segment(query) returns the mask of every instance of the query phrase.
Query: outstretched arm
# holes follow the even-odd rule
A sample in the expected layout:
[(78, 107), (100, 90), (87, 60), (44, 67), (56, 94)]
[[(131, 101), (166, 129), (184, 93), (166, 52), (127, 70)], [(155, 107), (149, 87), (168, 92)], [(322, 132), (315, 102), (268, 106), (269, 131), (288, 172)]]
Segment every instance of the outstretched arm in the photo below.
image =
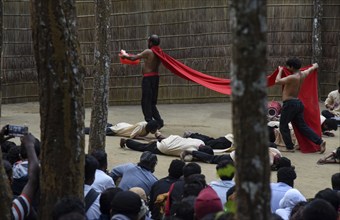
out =
[(121, 53), (121, 55), (120, 55), (123, 59), (127, 59), (133, 61), (140, 59), (146, 59), (150, 53), (151, 53), (153, 52), (149, 49), (144, 50), (142, 53), (140, 53), (135, 55), (131, 54), (127, 54), (125, 51), (125, 53)]
[(314, 63), (311, 67), (301, 72), (303, 78), (305, 78), (306, 77), (316, 69), (319, 67), (317, 63)]
[(282, 78), (283, 67), (281, 66), (278, 67), (279, 71), (276, 77), (275, 82), (277, 84), (284, 84), (285, 82), (285, 78)]

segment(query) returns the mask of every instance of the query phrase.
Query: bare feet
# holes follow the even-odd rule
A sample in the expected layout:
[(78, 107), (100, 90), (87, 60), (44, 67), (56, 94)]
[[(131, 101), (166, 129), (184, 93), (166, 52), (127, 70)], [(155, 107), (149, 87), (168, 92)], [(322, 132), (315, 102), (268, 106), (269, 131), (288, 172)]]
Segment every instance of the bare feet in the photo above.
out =
[(126, 142), (126, 139), (122, 138), (120, 140), (120, 146), (121, 148), (125, 148), (126, 144), (125, 146)]
[(323, 154), (325, 152), (326, 148), (326, 143), (327, 142), (323, 141), (320, 146), (320, 154)]

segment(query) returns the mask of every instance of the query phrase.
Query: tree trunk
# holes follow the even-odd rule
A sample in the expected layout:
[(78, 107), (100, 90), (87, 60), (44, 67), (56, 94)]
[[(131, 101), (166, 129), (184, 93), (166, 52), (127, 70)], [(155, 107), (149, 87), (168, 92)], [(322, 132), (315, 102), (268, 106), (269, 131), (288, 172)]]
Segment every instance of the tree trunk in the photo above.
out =
[(266, 65), (266, 0), (232, 0), (231, 8), (232, 42), (232, 94), (233, 132), (235, 136), (236, 152), (236, 180), (237, 206), (236, 219), (243, 220), (247, 220), (258, 219), (265, 220), (269, 219), (270, 213), (270, 190), (269, 185), (270, 175), (268, 149), (268, 138), (266, 122), (267, 84), (265, 69)]
[(1, 119), (2, 111), (2, 80), (3, 62), (3, 0), (0, 0), (0, 29), (1, 27), (0, 34), (0, 60), (1, 64), (0, 65), (0, 117)]
[(0, 149), (0, 219), (3, 220), (11, 220), (11, 201), (12, 195), (11, 193), (12, 191), (9, 185), (9, 181), (7, 176), (5, 172), (4, 165), (2, 157), (2, 153)]
[(35, 58), (37, 65), (39, 88), (39, 93), (41, 124), (40, 123), (41, 133), (42, 150), (41, 157), (41, 175), (40, 184), (41, 188), (40, 207), (40, 219), (46, 220), (51, 218), (50, 214), (56, 202), (65, 196), (75, 196), (83, 199), (84, 171), (84, 103), (84, 89), (83, 85), (84, 79), (84, 69), (80, 63), (79, 54), (79, 44), (76, 32), (76, 14), (75, 1), (47, 0), (31, 0), (32, 29), (34, 46)]
[(108, 113), (109, 79), (110, 58), (109, 53), (109, 30), (110, 0), (97, 0), (95, 5), (96, 9), (96, 45), (94, 53), (95, 57), (95, 69), (93, 87), (93, 95), (91, 117), (89, 141), (89, 152), (95, 149), (105, 149), (106, 129)]
[[(313, 0), (313, 18), (312, 39), (312, 63), (318, 63), (320, 67), (319, 66), (319, 71), (323, 70), (322, 69), (322, 41), (321, 34), (322, 36), (321, 24), (323, 13), (323, 9), (322, 0)], [(318, 87), (320, 88), (321, 76), (320, 72), (318, 75)], [(322, 91), (318, 91), (320, 98), (320, 92)]]

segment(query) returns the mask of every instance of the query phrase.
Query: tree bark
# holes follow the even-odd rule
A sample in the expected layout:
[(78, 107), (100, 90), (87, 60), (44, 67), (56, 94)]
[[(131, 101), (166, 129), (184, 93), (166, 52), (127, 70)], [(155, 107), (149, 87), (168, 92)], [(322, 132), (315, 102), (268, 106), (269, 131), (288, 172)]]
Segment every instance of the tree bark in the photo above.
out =
[(42, 148), (41, 159), (41, 175), (40, 184), (41, 188), (40, 205), (40, 219), (51, 219), (51, 211), (56, 202), (65, 196), (75, 196), (83, 199), (84, 171), (84, 103), (84, 69), (81, 64), (79, 57), (79, 44), (76, 32), (76, 14), (75, 1), (47, 0), (31, 0), (32, 30), (34, 46), (34, 53), (37, 65), (39, 88), (39, 94), (41, 125), (40, 123)]
[(267, 29), (266, 20), (266, 0), (232, 0), (231, 7), (232, 43), (232, 62), (231, 66), (232, 82), (232, 96), (233, 130), (236, 147), (236, 180), (237, 206), (236, 219), (243, 220), (259, 219), (266, 220), (270, 218), (270, 190), (269, 185), (270, 175), (268, 149), (268, 138), (266, 122), (267, 84), (265, 68), (266, 64), (266, 33)]
[(95, 69), (93, 87), (93, 95), (91, 117), (90, 127), (89, 144), (88, 150), (90, 152), (95, 149), (105, 149), (106, 133), (106, 129), (108, 114), (109, 83), (109, 70), (110, 66), (109, 43), (109, 30), (110, 0), (96, 0), (96, 44), (94, 53), (95, 57)]
[(1, 119), (2, 111), (2, 80), (3, 62), (3, 0), (0, 0), (0, 28), (1, 26), (0, 34), (0, 63), (1, 61), (0, 68), (0, 117)]
[(2, 157), (2, 153), (0, 149), (0, 219), (3, 220), (11, 220), (11, 201), (12, 195), (11, 193), (12, 191), (9, 185), (9, 181), (7, 176), (5, 172), (4, 165)]

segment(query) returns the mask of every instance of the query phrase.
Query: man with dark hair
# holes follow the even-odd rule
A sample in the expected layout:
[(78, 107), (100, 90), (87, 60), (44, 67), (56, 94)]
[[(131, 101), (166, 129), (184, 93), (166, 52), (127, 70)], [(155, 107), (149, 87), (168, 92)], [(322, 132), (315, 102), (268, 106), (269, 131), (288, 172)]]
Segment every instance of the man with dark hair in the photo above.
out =
[(111, 208), (111, 204), (113, 199), (117, 193), (123, 191), (121, 188), (117, 187), (118, 188), (109, 188), (102, 192), (100, 198), (100, 208), (101, 214), (99, 219), (97, 220), (110, 220), (110, 218), (111, 212), (110, 214)]
[(331, 178), (332, 189), (338, 191), (340, 191), (340, 172), (333, 174)]
[(338, 214), (334, 209), (330, 203), (322, 199), (313, 199), (313, 200), (306, 204), (303, 209), (302, 214), (302, 219), (305, 220), (337, 220), (338, 218)]
[(153, 174), (155, 167), (157, 163), (157, 156), (151, 152), (146, 151), (141, 154), (140, 160), (138, 164), (131, 163), (127, 163), (113, 167), (112, 171), (111, 171), (110, 175), (113, 179), (115, 181), (121, 178), (118, 186), (124, 190), (128, 190), (133, 187), (141, 187), (145, 192), (149, 196), (152, 185), (158, 180)]
[[(150, 196), (149, 208), (151, 212), (152, 216), (152, 219), (159, 220), (157, 219), (162, 219), (162, 214), (164, 214), (160, 212), (160, 208), (165, 201), (159, 201), (156, 205), (155, 203), (157, 199), (158, 196), (168, 192), (170, 187), (172, 183), (176, 182), (183, 174), (183, 168), (185, 164), (183, 161), (176, 159), (172, 161), (168, 169), (168, 176), (161, 179), (154, 183), (151, 189)], [(157, 200), (161, 200), (160, 198)]]
[(283, 167), (278, 170), (277, 175), (277, 183), (272, 183), (270, 184), (271, 190), (271, 209), (272, 213), (276, 213), (275, 212), (279, 207), (280, 200), (283, 198), (286, 192), (294, 187), (294, 180), (297, 178), (296, 173), (294, 169), (290, 167)]
[(104, 150), (100, 149), (96, 149), (90, 154), (96, 158), (99, 164), (99, 166), (96, 170), (95, 175), (95, 179), (92, 185), (91, 186), (93, 189), (100, 193), (109, 188), (115, 187), (115, 184), (113, 180), (107, 173), (107, 164), (108, 166), (107, 159), (107, 154)]
[(235, 167), (233, 162), (229, 160), (223, 160), (218, 163), (216, 167), (216, 172), (220, 180), (216, 181), (213, 181), (209, 184), (212, 189), (216, 192), (220, 199), (223, 206), (226, 202), (226, 193), (231, 187), (235, 185), (235, 183), (233, 180), (235, 173)]
[(325, 118), (329, 118), (338, 117), (340, 116), (340, 80), (338, 83), (338, 89), (336, 90), (331, 91), (328, 95), (324, 103), (325, 104), (326, 110), (324, 110), (323, 109), (322, 114)]
[(99, 202), (100, 194), (94, 190), (91, 186), (93, 183), (95, 179), (95, 173), (97, 169), (99, 166), (99, 164), (95, 157), (91, 155), (85, 155), (85, 166), (84, 189), (85, 205), (85, 209), (86, 215), (88, 220), (91, 220), (98, 219), (100, 215), (100, 207)]
[(142, 68), (143, 79), (142, 82), (142, 97), (141, 104), (144, 117), (147, 122), (153, 119), (157, 121), (159, 125), (159, 129), (163, 127), (164, 123), (162, 119), (156, 106), (158, 97), (159, 77), (159, 67), (161, 62), (159, 58), (155, 55), (151, 49), (154, 46), (158, 46), (160, 43), (160, 39), (158, 35), (153, 34), (149, 36), (147, 41), (148, 45), (148, 49), (146, 49), (142, 52), (136, 55), (127, 54), (125, 51), (122, 51), (121, 58), (126, 59), (133, 61), (140, 59), (144, 59), (144, 65)]
[(279, 71), (275, 79), (275, 83), (283, 86), (282, 96), (283, 104), (280, 119), (280, 130), (283, 139), (285, 143), (287, 152), (294, 152), (294, 145), (291, 138), (290, 130), (288, 125), (290, 121), (305, 137), (306, 137), (314, 143), (320, 146), (320, 153), (324, 153), (326, 148), (326, 142), (321, 139), (306, 123), (303, 116), (304, 110), (304, 105), (298, 98), (299, 91), (304, 79), (311, 73), (318, 68), (318, 64), (316, 63), (309, 68), (303, 71), (300, 71), (301, 65), (301, 61), (296, 58), (292, 58), (294, 59), (289, 59), (286, 63), (287, 68), (292, 74), (282, 78), (283, 67), (279, 66)]
[(121, 191), (123, 192), (118, 192), (114, 197), (111, 204), (111, 213), (112, 217), (111, 220), (139, 220), (138, 215), (142, 207), (142, 201), (140, 197), (135, 193), (130, 191)]
[(120, 144), (121, 148), (127, 147), (134, 150), (143, 152), (148, 151), (152, 152), (156, 154), (160, 154), (174, 156), (179, 156), (184, 151), (201, 151), (209, 154), (213, 154), (213, 151), (210, 146), (205, 145), (203, 141), (198, 139), (190, 138), (185, 138), (178, 135), (170, 135), (170, 136), (161, 140), (157, 141), (153, 141), (149, 143), (143, 143), (130, 139), (121, 139)]
[(338, 210), (340, 206), (340, 198), (337, 192), (329, 188), (328, 188), (318, 191), (314, 197), (315, 198), (323, 199), (330, 203), (334, 208), (335, 211), (339, 211)]
[(55, 204), (55, 205), (52, 212), (52, 220), (66, 220), (75, 219), (84, 220), (86, 219), (84, 203), (78, 198), (76, 197), (66, 197), (64, 198), (63, 198)]

